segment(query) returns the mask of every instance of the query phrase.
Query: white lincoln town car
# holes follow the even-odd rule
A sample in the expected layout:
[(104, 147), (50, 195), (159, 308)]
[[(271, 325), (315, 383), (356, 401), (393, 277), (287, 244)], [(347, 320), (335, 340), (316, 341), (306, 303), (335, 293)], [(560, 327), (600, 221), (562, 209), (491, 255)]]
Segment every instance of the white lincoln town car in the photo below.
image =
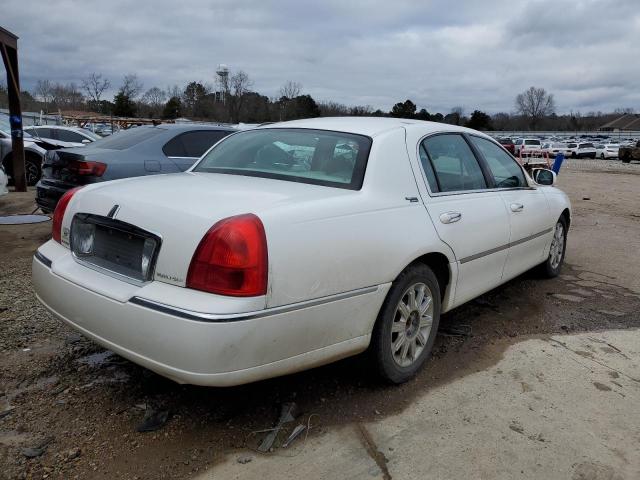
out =
[(213, 146), (188, 172), (113, 181), (69, 191), (60, 199), (53, 217), (53, 238), (38, 249), (33, 259), (33, 282), (39, 300), (58, 318), (110, 350), (179, 383), (229, 387), (322, 365), (369, 349), (372, 367), (386, 380), (397, 384), (411, 378), (426, 360), (435, 341), (440, 315), (536, 266), (544, 276), (557, 276), (562, 266), (571, 214), (568, 196), (552, 185), (556, 175), (546, 169), (537, 173), (535, 182), (506, 150), (487, 135), (468, 129), (444, 124), (399, 119), (354, 117), (309, 119), (269, 125), (232, 134)]

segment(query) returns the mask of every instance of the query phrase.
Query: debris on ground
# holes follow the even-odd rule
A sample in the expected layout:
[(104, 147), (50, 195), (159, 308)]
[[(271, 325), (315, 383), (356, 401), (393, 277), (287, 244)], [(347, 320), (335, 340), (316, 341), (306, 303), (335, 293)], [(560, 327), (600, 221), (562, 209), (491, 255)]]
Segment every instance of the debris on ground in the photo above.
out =
[(65, 454), (67, 460), (72, 460), (78, 458), (81, 454), (81, 449), (77, 447), (70, 449), (66, 452), (66, 456)]
[(169, 411), (164, 409), (156, 409), (150, 406), (147, 406), (143, 419), (136, 429), (137, 432), (149, 432), (158, 430), (163, 427), (166, 423), (169, 417)]
[(280, 417), (275, 427), (268, 434), (258, 448), (259, 451), (265, 453), (270, 451), (276, 439), (278, 434), (284, 425), (295, 420), (298, 413), (298, 408), (296, 402), (283, 403), (282, 407)]
[(439, 335), (459, 337), (470, 337), (472, 334), (472, 329), (471, 325), (458, 324), (456, 325), (447, 325), (441, 326), (438, 333)]
[(8, 399), (4, 399), (0, 401), (0, 419), (8, 415), (13, 411), (15, 407), (10, 405)]
[(289, 436), (282, 445), (282, 448), (288, 448), (305, 429), (306, 429), (306, 425), (302, 424), (298, 424), (300, 425), (297, 425)]
[(21, 449), (21, 454), (27, 458), (35, 458), (41, 456), (45, 452), (47, 445), (53, 441), (53, 437), (47, 437), (40, 442), (32, 447), (26, 447)]
[(248, 455), (244, 455), (239, 457), (238, 456), (237, 462), (241, 464), (246, 464), (252, 461), (253, 459), (254, 458)]

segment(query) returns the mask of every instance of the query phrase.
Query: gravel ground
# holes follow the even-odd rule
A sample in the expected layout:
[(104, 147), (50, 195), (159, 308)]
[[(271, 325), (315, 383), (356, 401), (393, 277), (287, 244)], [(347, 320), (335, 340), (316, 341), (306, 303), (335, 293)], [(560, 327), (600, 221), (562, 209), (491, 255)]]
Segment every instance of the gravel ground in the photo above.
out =
[[(582, 253), (602, 249), (602, 236), (590, 235), (588, 227), (605, 215), (624, 217), (623, 231), (605, 226), (606, 236), (636, 235), (640, 232), (640, 217), (634, 217), (640, 183), (640, 165), (608, 161), (568, 160), (562, 182), (573, 198), (575, 234), (570, 231), (569, 262), (560, 278), (543, 282), (530, 272), (444, 316), (432, 359), (414, 381), (398, 387), (382, 386), (369, 376), (365, 355), (307, 372), (236, 388), (218, 389), (177, 385), (106, 351), (52, 319), (38, 303), (30, 286), (31, 254), (48, 235), (50, 224), (0, 227), (0, 260), (2, 267), (0, 301), (0, 478), (183, 478), (193, 476), (241, 449), (255, 450), (266, 430), (276, 422), (283, 402), (296, 401), (303, 420), (314, 425), (310, 435), (319, 435), (345, 424), (374, 420), (405, 410), (418, 394), (495, 364), (508, 346), (528, 338), (563, 333), (640, 327), (640, 292), (633, 282), (637, 275), (639, 261), (619, 259), (619, 273), (590, 264)], [(618, 200), (583, 201), (585, 189), (591, 191), (604, 177), (610, 185), (624, 177), (628, 189), (617, 193)], [(0, 199), (0, 214), (32, 211), (33, 191)], [(149, 412), (168, 419), (157, 431), (141, 433), (136, 430)]]

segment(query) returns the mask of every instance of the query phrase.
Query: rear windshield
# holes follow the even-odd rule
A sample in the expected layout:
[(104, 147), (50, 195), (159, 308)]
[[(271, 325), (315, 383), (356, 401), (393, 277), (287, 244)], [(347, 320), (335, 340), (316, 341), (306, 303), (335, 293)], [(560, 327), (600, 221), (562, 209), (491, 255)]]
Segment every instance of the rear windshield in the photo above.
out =
[(91, 145), (97, 148), (121, 150), (128, 149), (161, 133), (166, 132), (166, 129), (162, 129), (157, 127), (139, 127), (120, 131), (108, 137), (96, 141)]
[(584, 144), (580, 144), (579, 148), (592, 148), (595, 146), (591, 143), (582, 143)]
[(498, 140), (500, 144), (504, 145), (511, 144), (513, 143), (511, 138), (502, 138)]
[(327, 186), (357, 190), (361, 188), (371, 143), (370, 137), (346, 133), (306, 129), (282, 129), (270, 128), (240, 132), (226, 138), (215, 147), (194, 167), (193, 171), (242, 175), (269, 178)]
[(525, 144), (528, 145), (540, 145), (540, 140), (525, 140)]

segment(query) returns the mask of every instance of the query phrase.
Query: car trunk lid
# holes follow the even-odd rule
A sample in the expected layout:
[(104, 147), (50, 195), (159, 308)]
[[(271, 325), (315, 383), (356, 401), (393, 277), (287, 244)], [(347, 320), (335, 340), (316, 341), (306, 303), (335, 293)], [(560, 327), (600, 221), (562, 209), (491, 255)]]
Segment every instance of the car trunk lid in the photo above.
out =
[[(68, 212), (73, 214), (65, 216), (66, 227), (70, 228), (72, 215), (82, 213), (100, 216), (137, 227), (160, 238), (160, 246), (152, 279), (184, 287), (189, 264), (198, 244), (207, 231), (219, 220), (235, 215), (254, 213), (264, 220), (264, 214), (271, 209), (300, 202), (356, 194), (354, 191), (279, 180), (233, 175), (188, 172), (180, 174), (159, 175), (142, 178), (120, 180), (92, 186), (79, 191)], [(265, 223), (268, 242), (269, 234), (269, 224)]]

